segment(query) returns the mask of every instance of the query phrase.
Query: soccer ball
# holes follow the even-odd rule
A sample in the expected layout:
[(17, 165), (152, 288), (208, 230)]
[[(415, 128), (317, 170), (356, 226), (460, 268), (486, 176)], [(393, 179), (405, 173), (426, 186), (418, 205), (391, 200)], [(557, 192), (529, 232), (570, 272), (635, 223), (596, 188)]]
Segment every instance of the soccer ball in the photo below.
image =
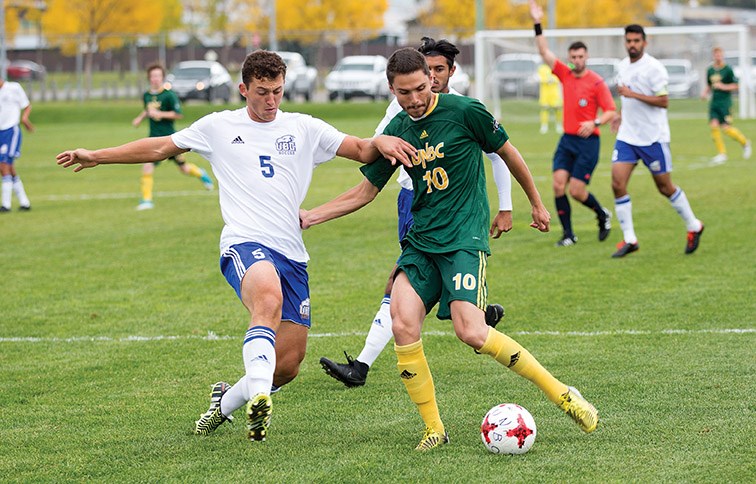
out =
[(536, 426), (532, 415), (524, 408), (516, 404), (504, 403), (490, 409), (485, 416), (481, 425), (481, 436), (483, 443), (490, 452), (497, 454), (525, 454), (532, 446), (536, 437)]

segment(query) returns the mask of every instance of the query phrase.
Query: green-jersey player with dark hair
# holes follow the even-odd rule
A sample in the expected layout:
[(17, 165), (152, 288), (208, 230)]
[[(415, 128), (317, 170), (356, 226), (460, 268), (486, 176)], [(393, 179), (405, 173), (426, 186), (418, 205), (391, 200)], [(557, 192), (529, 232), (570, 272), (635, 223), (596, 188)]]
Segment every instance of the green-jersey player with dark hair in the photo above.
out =
[(725, 63), (723, 50), (719, 47), (715, 47), (712, 52), (713, 58), (713, 64), (708, 68), (706, 77), (707, 85), (701, 97), (705, 98), (711, 95), (709, 107), (709, 123), (712, 137), (718, 154), (712, 158), (712, 162), (718, 164), (726, 162), (728, 158), (726, 148), (721, 133), (722, 132), (738, 142), (743, 149), (743, 158), (748, 159), (751, 155), (751, 143), (742, 132), (732, 125), (732, 117), (731, 113), (732, 103), (732, 92), (738, 90), (738, 80), (731, 66)]
[[(531, 203), (534, 228), (548, 232), (550, 215), (544, 206), (525, 161), (494, 117), (475, 99), (432, 93), (430, 72), (423, 55), (416, 50), (408, 48), (396, 51), (389, 60), (387, 70), (389, 86), (404, 111), (391, 121), (383, 133), (400, 137), (417, 148), (417, 154), (408, 173), (412, 179), (414, 191), (412, 210), (414, 224), (405, 238), (391, 297), (391, 312), (399, 375), (425, 423), (426, 431), (416, 450), (427, 451), (448, 442), (448, 436), (438, 410), (433, 381), (420, 338), (424, 317), (438, 303), (438, 319), (450, 319), (460, 340), (533, 382), (586, 432), (592, 432), (598, 424), (598, 412), (573, 388), (556, 379), (520, 344), (485, 323), (484, 314), (487, 299), (486, 268), (490, 216), (486, 190), (482, 151), (497, 153), (505, 162)], [(301, 211), (300, 218), (304, 228), (350, 213), (370, 202), (388, 181), (396, 168), (395, 160), (379, 159), (363, 170), (364, 182), (333, 200), (310, 211)]]

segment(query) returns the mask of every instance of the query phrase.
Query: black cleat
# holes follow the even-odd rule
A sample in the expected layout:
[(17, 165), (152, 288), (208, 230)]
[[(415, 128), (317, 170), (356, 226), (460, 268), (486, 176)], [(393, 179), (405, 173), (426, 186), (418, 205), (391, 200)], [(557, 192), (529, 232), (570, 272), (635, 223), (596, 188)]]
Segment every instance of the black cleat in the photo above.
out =
[(488, 326), (495, 328), (496, 326), (503, 317), (505, 313), (504, 307), (498, 304), (492, 304), (487, 306), (485, 313), (485, 321)]
[(687, 232), (687, 241), (685, 250), (685, 254), (690, 254), (694, 252), (698, 247), (700, 240), (702, 234), (704, 230), (704, 226), (705, 225), (701, 224), (701, 229), (697, 232)]
[(354, 359), (344, 351), (347, 360), (346, 364), (337, 363), (325, 357), (320, 357), (320, 363), (325, 372), (330, 376), (339, 381), (348, 387), (357, 387), (365, 384), (369, 369), (368, 365)]
[(598, 224), (598, 240), (603, 242), (607, 238), (610, 232), (611, 228), (611, 222), (612, 214), (608, 209), (601, 207), (602, 214), (597, 216)]
[(0, 206), (0, 213), (5, 213), (10, 212), (10, 208), (4, 206)]
[(19, 211), (30, 211), (31, 209), (31, 205), (26, 205), (28, 206), (21, 206), (19, 207)]
[(617, 251), (612, 254), (612, 258), (620, 258), (625, 256), (628, 254), (639, 250), (639, 243), (627, 243), (623, 241), (617, 244)]
[(576, 236), (572, 235), (563, 234), (562, 238), (560, 240), (556, 242), (555, 246), (558, 247), (565, 247), (572, 246), (576, 244), (578, 240)]

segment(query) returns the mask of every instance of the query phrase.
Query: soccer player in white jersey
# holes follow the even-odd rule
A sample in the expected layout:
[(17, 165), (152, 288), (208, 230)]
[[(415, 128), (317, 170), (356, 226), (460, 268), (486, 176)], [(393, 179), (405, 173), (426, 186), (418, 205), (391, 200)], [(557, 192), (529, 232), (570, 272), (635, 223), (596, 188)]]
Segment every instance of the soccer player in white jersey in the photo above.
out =
[[(325, 372), (348, 387), (364, 386), (370, 368), (392, 338), (392, 320), (390, 314), (390, 296), (397, 267), (396, 264), (389, 275), (380, 307), (373, 320), (362, 350), (355, 360), (345, 352), (347, 363), (338, 363), (325, 357), (320, 358), (320, 362)], [(455, 45), (444, 39), (437, 41), (428, 37), (423, 37), (418, 51), (424, 54), (433, 79), (431, 91), (461, 95), (449, 86), (449, 80), (457, 68), (454, 64), (456, 55), (460, 52)], [(512, 216), (511, 181), (508, 167), (497, 153), (489, 153), (485, 155), (490, 159), (494, 178), (498, 190), (499, 210), (492, 224), (491, 235), (495, 238), (512, 229)], [(401, 187), (397, 200), (398, 212), (398, 236), (400, 243), (414, 222), (410, 210), (413, 197), (412, 181), (405, 171), (400, 169), (397, 181)], [(375, 135), (381, 135), (388, 124), (403, 109), (395, 97), (387, 108), (385, 116), (376, 128)], [(498, 304), (490, 304), (486, 310), (486, 323), (494, 328), (504, 315), (504, 308)], [(361, 184), (370, 183), (365, 179)]]
[(19, 122), (30, 132), (34, 132), (34, 127), (29, 118), (31, 110), (31, 104), (26, 94), (20, 84), (15, 82), (8, 82), (0, 77), (0, 174), (2, 178), (0, 213), (11, 212), (12, 194), (15, 193), (22, 211), (30, 211), (31, 205), (22, 182), (15, 169), (14, 162), (20, 155), (22, 135)]
[[(158, 161), (193, 150), (209, 160), (218, 183), (221, 212), (225, 224), (220, 237), (221, 270), (249, 312), (250, 318), (242, 349), (246, 373), (234, 386), (220, 381), (212, 386), (210, 408), (195, 423), (195, 433), (205, 435), (232, 417), (232, 412), (246, 404), (248, 436), (251, 441), (265, 441), (272, 408), (270, 392), (295, 378), (305, 354), (307, 336), (310, 325), (310, 300), (306, 265), (309, 257), (302, 240), (298, 209), (306, 194), (314, 167), (338, 155), (362, 162), (373, 162), (380, 154), (375, 143), (341, 133), (323, 121), (306, 115), (279, 111), (287, 66), (276, 53), (258, 50), (248, 55), (243, 64), (240, 91), (247, 104), (242, 109), (212, 113), (200, 119), (189, 127), (169, 136), (146, 138), (117, 147), (92, 151), (84, 149), (66, 151), (57, 155), (57, 163), (65, 167), (75, 165), (74, 171), (110, 163), (144, 163)], [(417, 151), (411, 145), (397, 138), (382, 137), (379, 142), (382, 155), (408, 164)]]
[(612, 186), (615, 198), (615, 211), (623, 232), (623, 238), (612, 257), (620, 258), (639, 249), (638, 240), (634, 230), (631, 199), (626, 189), (631, 175), (640, 159), (650, 171), (659, 192), (668, 198), (672, 206), (684, 221), (687, 228), (687, 238), (685, 254), (691, 254), (697, 249), (704, 226), (694, 215), (684, 191), (671, 181), (672, 161), (669, 147), (670, 139), (670, 130), (667, 116), (668, 98), (667, 86), (668, 76), (666, 69), (658, 60), (643, 51), (648, 44), (643, 26), (632, 24), (625, 28), (625, 46), (629, 56), (620, 62), (618, 78), (622, 107), (621, 116), (617, 116), (612, 123), (612, 129), (618, 132), (612, 159)]

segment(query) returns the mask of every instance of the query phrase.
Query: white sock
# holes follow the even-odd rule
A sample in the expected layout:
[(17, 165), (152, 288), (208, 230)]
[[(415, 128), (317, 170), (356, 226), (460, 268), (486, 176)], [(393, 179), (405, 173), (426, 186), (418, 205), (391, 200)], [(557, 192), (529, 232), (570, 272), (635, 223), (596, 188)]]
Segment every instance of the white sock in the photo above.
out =
[(226, 418), (239, 408), (245, 405), (248, 400), (247, 379), (246, 374), (224, 394), (221, 400), (221, 411)]
[(20, 206), (25, 207), (30, 207), (30, 202), (27, 196), (22, 182), (19, 176), (15, 176), (12, 181), (13, 183), (12, 187), (19, 201)]
[(385, 296), (379, 309), (375, 316), (361, 353), (357, 358), (357, 360), (370, 366), (373, 364), (393, 336), (392, 329), (392, 320), (390, 314), (390, 296)]
[(632, 203), (629, 195), (625, 195), (625, 196), (615, 199), (615, 213), (622, 229), (624, 242), (633, 244), (638, 242), (634, 229), (632, 214)]
[(673, 208), (674, 208), (684, 221), (688, 232), (697, 232), (701, 230), (702, 224), (694, 215), (684, 191), (679, 186), (673, 195), (668, 198)]
[(263, 326), (254, 326), (247, 331), (243, 348), (243, 355), (246, 373), (247, 385), (247, 401), (259, 393), (270, 394), (276, 364), (275, 343), (275, 332), (270, 328)]
[(13, 185), (12, 175), (2, 176), (1, 201), (2, 207), (9, 209), (11, 208), (11, 201)]

